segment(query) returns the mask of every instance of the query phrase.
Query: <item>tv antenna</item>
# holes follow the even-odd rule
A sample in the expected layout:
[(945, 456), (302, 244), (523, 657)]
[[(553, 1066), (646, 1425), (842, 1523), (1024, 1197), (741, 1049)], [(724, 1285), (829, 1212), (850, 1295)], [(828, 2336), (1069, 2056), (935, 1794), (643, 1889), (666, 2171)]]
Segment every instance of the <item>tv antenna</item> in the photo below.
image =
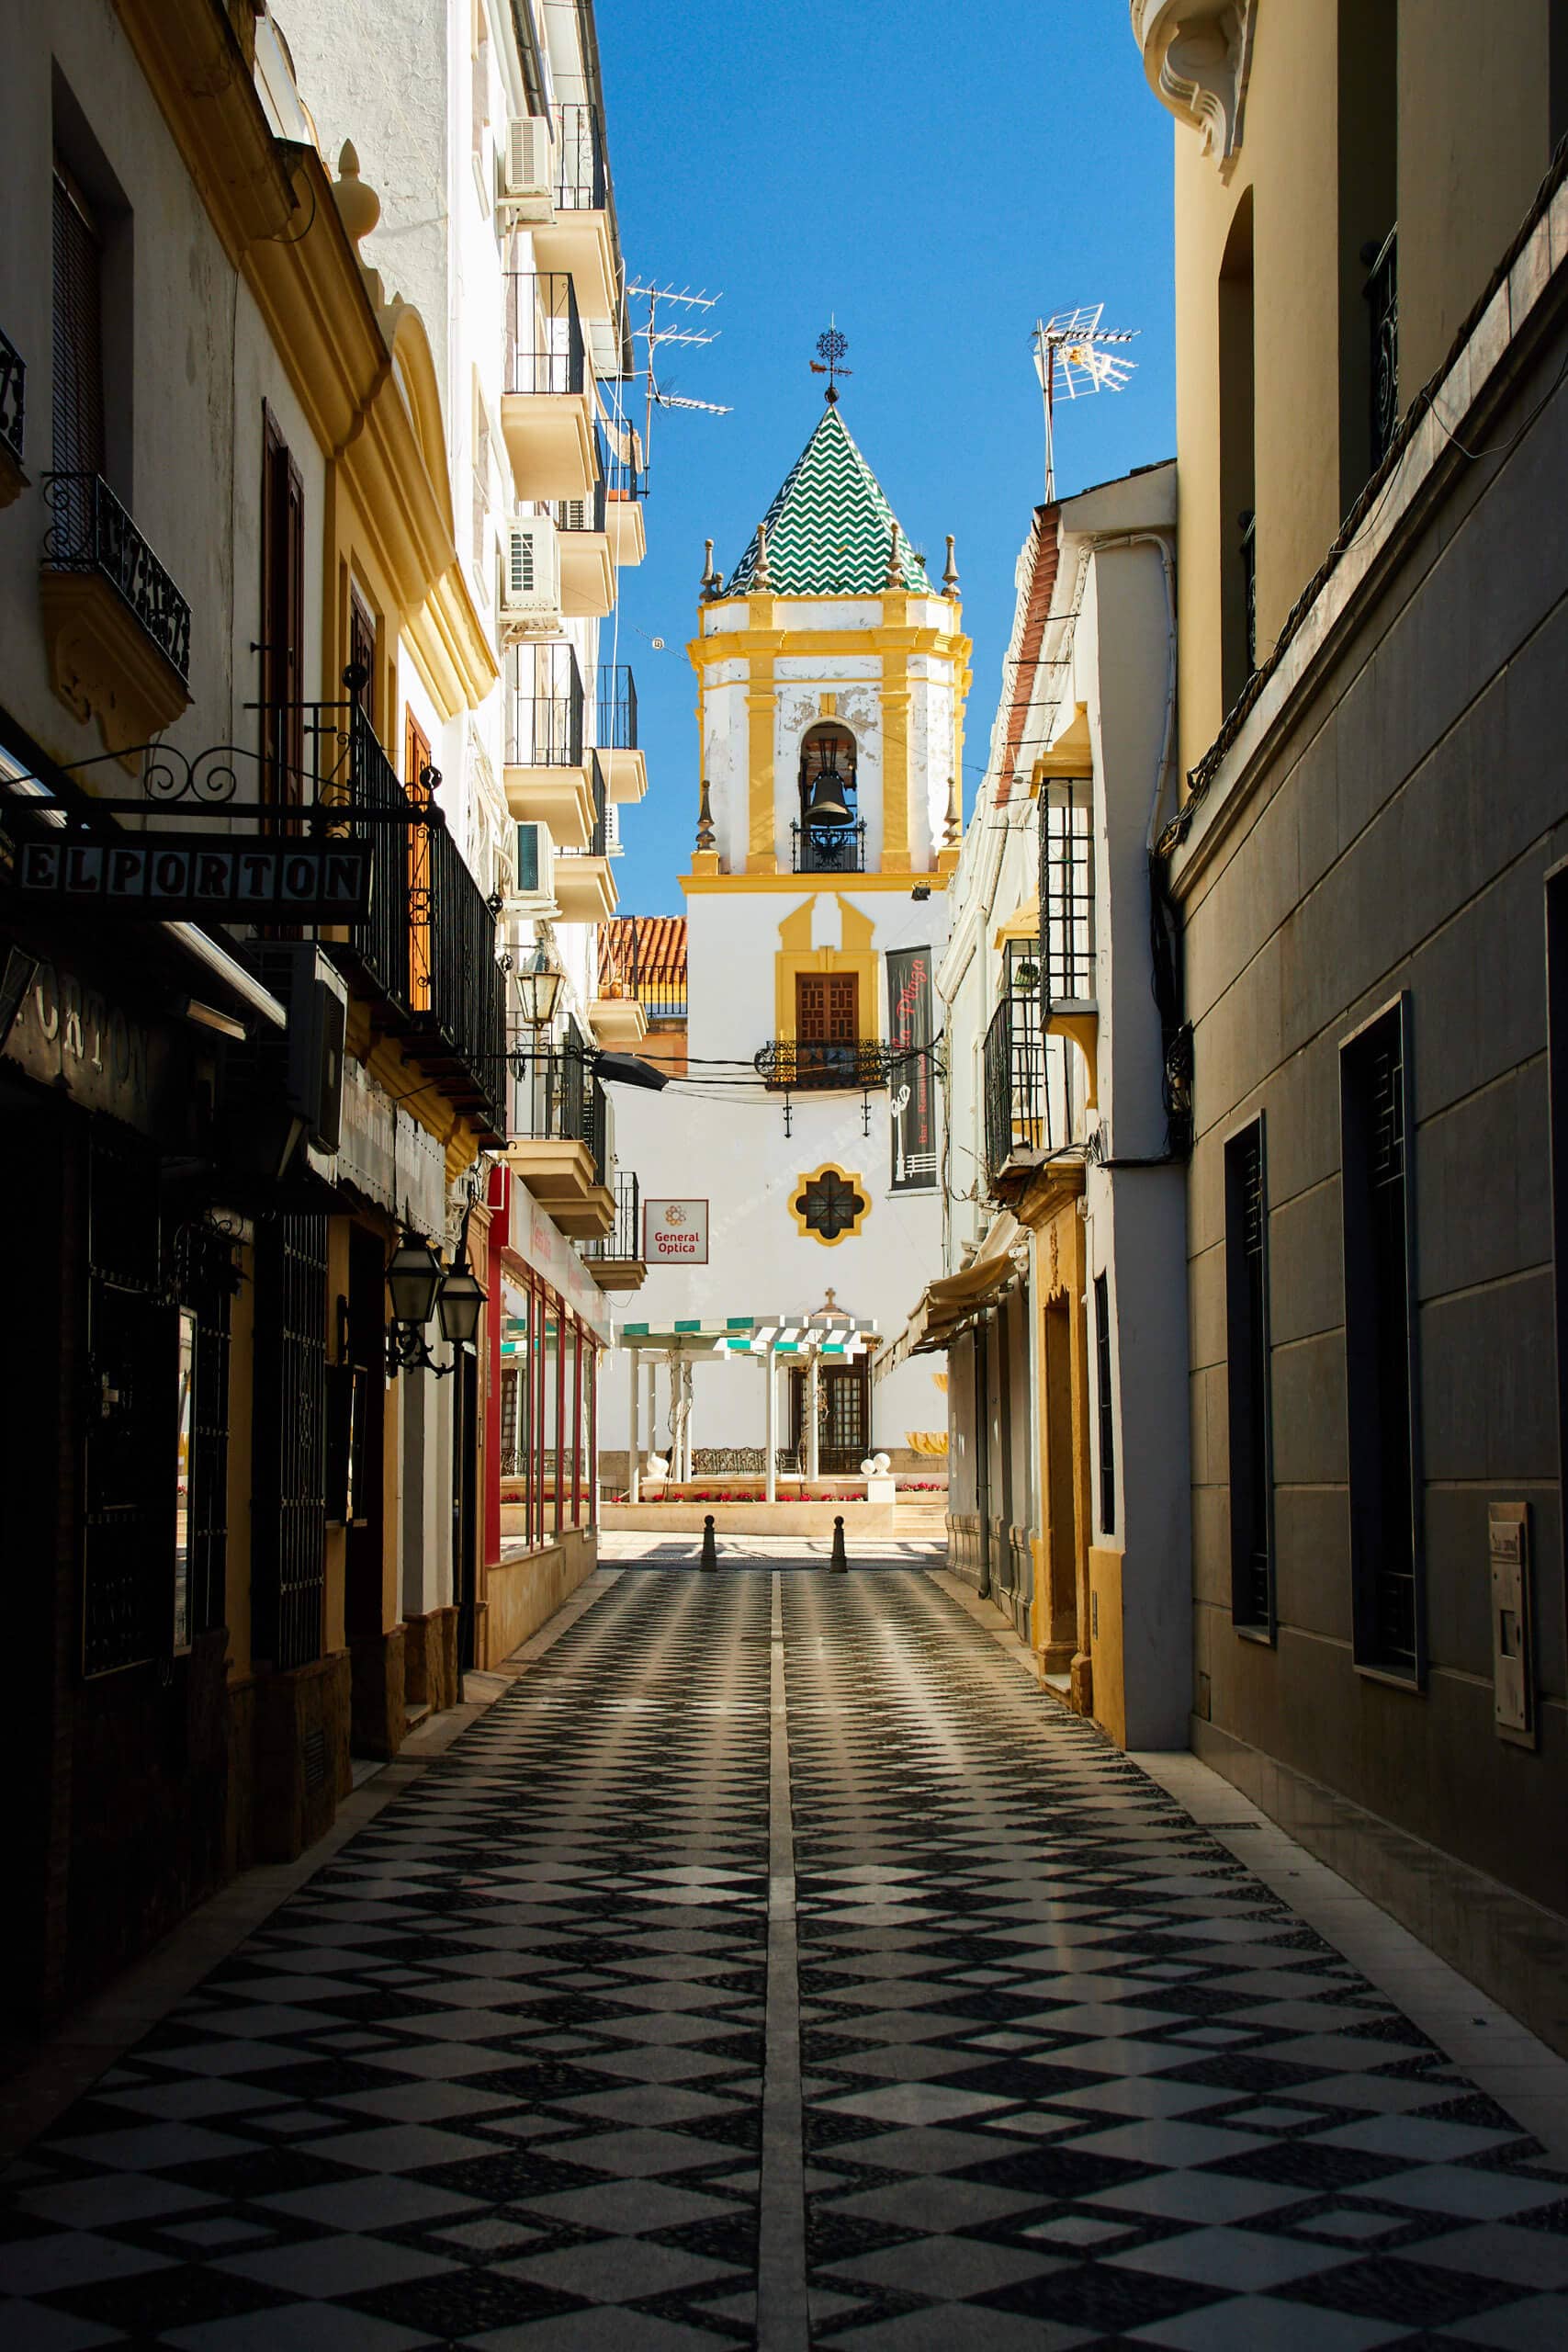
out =
[(1130, 343), (1140, 331), (1101, 329), (1104, 303), (1056, 312), (1046, 322), (1036, 321), (1032, 338), (1035, 368), (1042, 386), (1045, 418), (1045, 502), (1055, 499), (1054, 442), (1055, 401), (1060, 397), (1075, 400), (1124, 388), (1136, 364), (1108, 346)]
[[(660, 382), (657, 370), (659, 351), (665, 345), (704, 347), (716, 341), (720, 330), (706, 327), (705, 318), (723, 297), (707, 295), (705, 289), (676, 288), (670, 285), (637, 282), (627, 285), (627, 295), (646, 300), (648, 308), (645, 322), (632, 332), (647, 345), (645, 451), (650, 443), (652, 413), (656, 407), (720, 415), (733, 413), (730, 406), (683, 395)], [(660, 305), (670, 305), (677, 314), (667, 322), (660, 322)]]

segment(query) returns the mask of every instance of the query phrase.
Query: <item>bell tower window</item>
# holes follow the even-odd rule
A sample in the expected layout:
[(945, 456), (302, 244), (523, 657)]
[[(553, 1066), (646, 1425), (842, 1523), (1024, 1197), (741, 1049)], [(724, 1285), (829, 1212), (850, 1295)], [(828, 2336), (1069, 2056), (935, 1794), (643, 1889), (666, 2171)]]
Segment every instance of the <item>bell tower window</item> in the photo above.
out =
[(819, 723), (809, 729), (802, 740), (798, 785), (800, 816), (792, 828), (796, 872), (849, 872), (864, 870), (864, 825), (859, 815), (856, 774), (856, 747), (853, 737), (842, 727)]

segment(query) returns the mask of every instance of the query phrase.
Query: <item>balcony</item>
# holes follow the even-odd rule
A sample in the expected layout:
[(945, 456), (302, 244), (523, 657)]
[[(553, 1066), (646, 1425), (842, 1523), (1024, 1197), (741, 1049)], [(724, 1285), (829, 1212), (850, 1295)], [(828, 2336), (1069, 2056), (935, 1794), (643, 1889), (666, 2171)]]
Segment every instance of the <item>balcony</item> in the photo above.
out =
[(188, 708), (191, 609), (114, 492), (96, 473), (53, 473), (43, 478), (51, 519), (45, 538), (40, 595), (53, 690), (81, 721), (96, 716), (107, 749), (133, 769), (136, 751)]
[(599, 1288), (606, 1293), (637, 1291), (646, 1281), (647, 1266), (642, 1255), (639, 1184), (635, 1172), (617, 1171), (615, 1180), (615, 1220), (608, 1232), (582, 1246), (581, 1254)]
[[(372, 885), (369, 916), (328, 944), (335, 961), (381, 1004), (380, 1024), (438, 1084), (446, 1098), (468, 1117), (486, 1146), (503, 1140), (505, 1047), (504, 977), (496, 960), (496, 921), (449, 831), (444, 813), (429, 797), (428, 775), (416, 786), (404, 786), (362, 710), (310, 705), (306, 709), (306, 739), (313, 748), (335, 742), (346, 754), (345, 762), (329, 775), (315, 775), (316, 797), (344, 797), (345, 811), (364, 811), (363, 831), (371, 846)], [(408, 822), (411, 803), (425, 811), (422, 824)]]
[(623, 805), (641, 801), (647, 791), (646, 758), (638, 746), (637, 703), (634, 676), (628, 664), (601, 665), (595, 678), (596, 745), (611, 800)]
[(563, 1044), (542, 1044), (527, 1032), (513, 1039), (513, 1122), (506, 1155), (518, 1176), (567, 1237), (590, 1242), (609, 1233), (615, 1221), (616, 1199), (604, 1182), (606, 1114), (604, 1092), (592, 1072), (584, 1042), (574, 1035)]
[(20, 355), (4, 334), (0, 331), (0, 507), (10, 503), (28, 484), (24, 468), (26, 366)]
[(590, 495), (555, 503), (551, 510), (558, 536), (562, 613), (569, 617), (605, 617), (613, 610), (615, 592), (615, 570), (606, 526), (606, 487), (602, 468), (603, 441), (598, 435), (595, 448), (602, 461), (599, 476)]
[(878, 1041), (868, 1039), (843, 1041), (785, 1039), (772, 1041), (755, 1056), (755, 1067), (770, 1090), (781, 1091), (862, 1091), (884, 1087), (887, 1082), (887, 1052)]
[(583, 103), (558, 107), (556, 117), (556, 164), (550, 219), (535, 223), (531, 232), (535, 256), (545, 269), (571, 278), (582, 316), (593, 322), (615, 322), (619, 308), (615, 254), (608, 210), (608, 187), (602, 132), (595, 108)]
[(1010, 942), (1003, 972), (1003, 992), (988, 1027), (984, 1048), (984, 1093), (987, 1174), (993, 1187), (1013, 1171), (1021, 1159), (1031, 1169), (1051, 1140), (1047, 1062), (1041, 996), (1038, 943)]
[(583, 685), (573, 649), (569, 643), (516, 648), (508, 658), (504, 787), (510, 814), (515, 820), (545, 822), (558, 851), (587, 851), (592, 845), (595, 822), (592, 775), (585, 738)]
[(596, 994), (588, 1008), (589, 1023), (599, 1044), (614, 1049), (634, 1051), (641, 1046), (649, 1028), (648, 1016), (639, 993), (638, 927), (635, 920), (616, 920), (604, 922), (599, 932), (599, 961)]
[(803, 825), (797, 821), (791, 824), (793, 872), (850, 873), (865, 871), (865, 820), (841, 824), (829, 824), (819, 820)]
[[(1097, 1102), (1097, 1011), (1092, 830), (1092, 782), (1086, 778), (1049, 783), (1042, 809), (1040, 888), (1043, 938), (1034, 954), (1043, 966), (1045, 1035), (1068, 1037), (1083, 1055), (1087, 1074), (1086, 1101), (1090, 1106)], [(1010, 969), (1018, 944), (1010, 944)]]
[(1370, 270), (1363, 291), (1368, 307), (1370, 344), (1370, 471), (1376, 472), (1392, 447), (1400, 422), (1398, 348), (1397, 229), (1391, 230), (1381, 246), (1371, 244), (1363, 247), (1361, 258)]
[(594, 392), (572, 277), (558, 271), (510, 273), (506, 279), (506, 354), (502, 420), (517, 497), (524, 500), (552, 501), (590, 498), (594, 489)]
[(605, 527), (612, 562), (618, 570), (640, 565), (647, 551), (643, 505), (647, 492), (647, 473), (638, 462), (641, 454), (640, 440), (631, 427), (612, 425), (609, 436), (601, 430), (598, 446), (600, 470), (605, 496)]
[(595, 752), (586, 753), (592, 820), (586, 845), (564, 850), (555, 862), (555, 895), (563, 921), (570, 922), (604, 923), (614, 914), (618, 898), (610, 865), (608, 803), (604, 772)]

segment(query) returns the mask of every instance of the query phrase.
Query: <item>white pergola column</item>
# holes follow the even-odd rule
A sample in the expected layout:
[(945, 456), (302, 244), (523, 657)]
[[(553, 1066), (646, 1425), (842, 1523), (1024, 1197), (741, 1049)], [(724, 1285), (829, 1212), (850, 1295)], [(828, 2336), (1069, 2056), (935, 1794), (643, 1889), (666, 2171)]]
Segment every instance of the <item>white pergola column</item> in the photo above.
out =
[(765, 1413), (765, 1499), (770, 1505), (777, 1500), (778, 1398), (776, 1364), (771, 1345), (761, 1359), (766, 1388)]
[(630, 1447), (627, 1492), (630, 1501), (635, 1504), (640, 1500), (639, 1353), (635, 1347), (628, 1347), (629, 1376), (629, 1443)]
[(819, 1430), (818, 1419), (820, 1375), (820, 1363), (817, 1351), (813, 1347), (808, 1358), (807, 1387), (807, 1476), (809, 1481), (816, 1481), (819, 1476)]

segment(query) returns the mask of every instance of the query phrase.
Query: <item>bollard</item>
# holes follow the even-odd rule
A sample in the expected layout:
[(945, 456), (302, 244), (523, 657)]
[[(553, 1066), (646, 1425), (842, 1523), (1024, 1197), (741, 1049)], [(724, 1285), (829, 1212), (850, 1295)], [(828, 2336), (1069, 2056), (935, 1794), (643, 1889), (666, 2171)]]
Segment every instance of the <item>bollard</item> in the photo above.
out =
[(847, 1573), (847, 1560), (845, 1549), (842, 1515), (835, 1515), (829, 1571)]
[(714, 1514), (705, 1514), (700, 1566), (705, 1570), (716, 1569), (718, 1566), (715, 1535), (715, 1524)]

